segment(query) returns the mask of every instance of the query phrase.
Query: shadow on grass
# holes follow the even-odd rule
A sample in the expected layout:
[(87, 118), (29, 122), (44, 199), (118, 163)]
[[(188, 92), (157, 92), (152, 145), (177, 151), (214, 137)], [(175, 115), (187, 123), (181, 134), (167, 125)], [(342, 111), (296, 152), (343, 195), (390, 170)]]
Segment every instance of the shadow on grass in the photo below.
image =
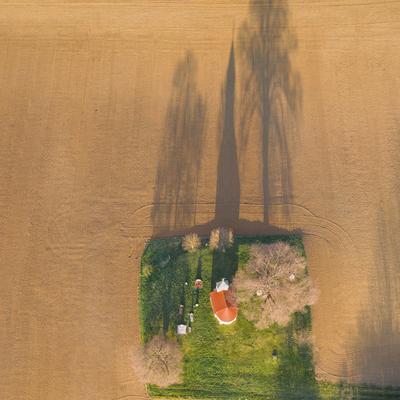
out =
[(278, 393), (284, 399), (319, 399), (319, 394), (318, 385), (315, 376), (312, 347), (306, 336), (302, 341), (298, 338), (311, 333), (311, 311), (308, 306), (306, 312), (302, 313), (295, 313), (291, 322), (286, 330), (286, 342), (279, 355), (279, 366), (277, 375), (278, 379)]
[(142, 337), (145, 342), (153, 336), (161, 332), (166, 335), (176, 328), (177, 324), (182, 323), (182, 315), (179, 314), (179, 304), (186, 305), (185, 287), (184, 283), (188, 280), (188, 262), (186, 254), (182, 252), (179, 239), (170, 239), (168, 240), (154, 240), (149, 243), (142, 258), (142, 270), (140, 295), (141, 303)]

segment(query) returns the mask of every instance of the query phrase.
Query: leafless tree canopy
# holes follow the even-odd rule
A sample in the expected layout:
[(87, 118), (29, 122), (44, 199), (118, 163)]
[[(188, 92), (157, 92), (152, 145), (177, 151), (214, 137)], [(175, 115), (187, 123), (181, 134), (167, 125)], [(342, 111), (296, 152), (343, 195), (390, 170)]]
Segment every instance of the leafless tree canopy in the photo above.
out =
[(228, 248), (233, 246), (234, 240), (233, 230), (229, 228), (222, 228), (220, 227), (213, 230), (212, 231), (210, 235), (209, 246), (212, 250), (216, 250), (225, 251), (227, 247)]
[(245, 268), (238, 271), (234, 280), (237, 298), (242, 310), (247, 318), (255, 323), (258, 328), (264, 328), (275, 322), (282, 325), (287, 325), (293, 312), (304, 310), (305, 306), (314, 304), (318, 296), (318, 292), (314, 287), (306, 271), (306, 259), (300, 255), (296, 249), (284, 242), (277, 242), (269, 245), (261, 244), (255, 244), (251, 246), (250, 259)]
[(196, 251), (200, 246), (201, 245), (201, 241), (199, 237), (196, 233), (191, 233), (186, 235), (185, 235), (182, 240), (182, 246), (185, 251), (191, 252), (191, 253)]
[(155, 384), (161, 387), (165, 387), (180, 382), (182, 365), (182, 353), (178, 343), (164, 338), (160, 336), (155, 336), (138, 352), (134, 356), (134, 362), (133, 366), (137, 376), (143, 384)]

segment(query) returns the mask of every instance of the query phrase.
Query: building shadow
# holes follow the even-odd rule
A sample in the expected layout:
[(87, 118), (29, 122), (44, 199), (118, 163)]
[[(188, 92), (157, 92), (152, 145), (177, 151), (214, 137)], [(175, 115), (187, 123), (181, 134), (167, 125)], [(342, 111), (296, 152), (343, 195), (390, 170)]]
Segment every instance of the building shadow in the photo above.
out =
[(238, 220), (240, 215), (240, 184), (238, 158), (235, 131), (235, 88), (236, 80), (234, 43), (231, 44), (229, 59), (224, 82), (221, 92), (220, 125), (220, 130), (221, 134), (217, 170), (217, 179), (215, 215), (215, 219), (216, 223), (222, 226), (230, 226), (231, 223)]
[(206, 122), (206, 101), (200, 93), (196, 84), (197, 62), (192, 52), (188, 51), (181, 62), (176, 66), (172, 81), (172, 88), (165, 119), (165, 129), (164, 136), (160, 150), (160, 156), (157, 171), (153, 201), (154, 205), (152, 215), (153, 235), (157, 236), (169, 233), (178, 227), (193, 225), (196, 208), (198, 182), (203, 152), (203, 146)]
[(293, 69), (290, 56), (297, 47), (297, 40), (294, 32), (289, 29), (289, 16), (287, 0), (250, 0), (249, 17), (242, 25), (238, 35), (238, 46), (241, 70), (240, 119), (239, 124), (240, 146), (243, 152), (248, 143), (252, 125), (257, 125), (262, 145), (262, 187), (264, 203), (264, 222), (269, 222), (268, 206), (273, 200), (282, 204), (289, 203), (292, 195), (291, 162), (290, 150), (291, 136), (296, 128), (295, 124), (301, 105), (302, 95), (300, 77)]
[[(235, 53), (233, 41), (230, 50), (228, 64), (224, 81), (221, 92), (220, 125), (221, 136), (217, 170), (217, 178), (216, 199), (214, 223), (219, 226), (226, 227), (231, 227), (233, 222), (239, 221), (240, 215), (240, 183), (238, 159), (235, 132), (235, 91), (236, 85)], [(215, 288), (216, 282), (223, 278), (232, 281), (238, 267), (237, 245), (235, 240), (233, 246), (223, 251), (214, 251), (213, 255), (212, 268), (211, 291)]]

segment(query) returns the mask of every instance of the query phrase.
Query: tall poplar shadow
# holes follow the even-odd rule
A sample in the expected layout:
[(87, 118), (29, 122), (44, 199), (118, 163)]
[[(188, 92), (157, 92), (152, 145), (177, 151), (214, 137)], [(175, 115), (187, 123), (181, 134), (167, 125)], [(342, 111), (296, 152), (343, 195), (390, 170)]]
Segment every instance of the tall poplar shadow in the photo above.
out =
[(193, 226), (196, 207), (198, 182), (203, 152), (203, 146), (206, 122), (206, 101), (199, 92), (196, 82), (197, 68), (197, 62), (192, 52), (188, 51), (182, 61), (176, 66), (172, 82), (172, 89), (166, 114), (164, 138), (160, 150), (160, 158), (157, 171), (153, 201), (154, 205), (152, 213), (153, 234), (157, 236), (169, 233), (183, 226)]
[(262, 168), (262, 187), (264, 203), (264, 222), (269, 223), (268, 206), (273, 201), (285, 204), (289, 202), (292, 196), (291, 161), (290, 146), (296, 126), (297, 117), (300, 110), (302, 96), (300, 76), (292, 67), (291, 55), (297, 47), (297, 40), (294, 32), (289, 29), (289, 16), (287, 0), (250, 0), (249, 19), (241, 26), (238, 36), (238, 47), (241, 64), (241, 84), (239, 134), (241, 151), (244, 152), (249, 141), (250, 132), (255, 124), (258, 128), (261, 142)]

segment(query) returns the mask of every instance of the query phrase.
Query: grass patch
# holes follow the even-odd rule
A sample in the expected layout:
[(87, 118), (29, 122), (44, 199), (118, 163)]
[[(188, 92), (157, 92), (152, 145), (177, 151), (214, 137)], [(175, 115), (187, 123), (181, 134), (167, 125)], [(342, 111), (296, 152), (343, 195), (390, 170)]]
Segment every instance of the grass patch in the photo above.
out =
[[(178, 339), (183, 347), (184, 358), (183, 371), (183, 383), (162, 388), (150, 384), (148, 388), (150, 396), (161, 399), (235, 399), (239, 400), (278, 399), (380, 399), (400, 398), (400, 392), (392, 388), (385, 389), (365, 386), (335, 385), (316, 381), (311, 346), (306, 342), (302, 343), (295, 339), (299, 333), (311, 331), (311, 309), (294, 315), (290, 324), (284, 328), (276, 325), (264, 330), (258, 330), (239, 313), (238, 320), (231, 326), (220, 326), (212, 313), (209, 298), (209, 293), (217, 281), (224, 277), (231, 281), (238, 268), (242, 268), (247, 263), (251, 244), (256, 242), (271, 243), (279, 240), (286, 241), (304, 255), (304, 248), (300, 236), (273, 236), (275, 237), (236, 238), (235, 245), (223, 253), (210, 251), (206, 246), (191, 255), (182, 250), (179, 238), (151, 241), (146, 248), (142, 258), (140, 303), (142, 340), (146, 342), (154, 335), (162, 333), (174, 339), (177, 324), (183, 322), (188, 323), (188, 313), (194, 309), (193, 332)], [(194, 280), (200, 277), (203, 281), (203, 289), (196, 291), (193, 286)], [(180, 303), (185, 305), (185, 311), (182, 317), (178, 312)], [(277, 353), (277, 359), (273, 358), (272, 353)]]

